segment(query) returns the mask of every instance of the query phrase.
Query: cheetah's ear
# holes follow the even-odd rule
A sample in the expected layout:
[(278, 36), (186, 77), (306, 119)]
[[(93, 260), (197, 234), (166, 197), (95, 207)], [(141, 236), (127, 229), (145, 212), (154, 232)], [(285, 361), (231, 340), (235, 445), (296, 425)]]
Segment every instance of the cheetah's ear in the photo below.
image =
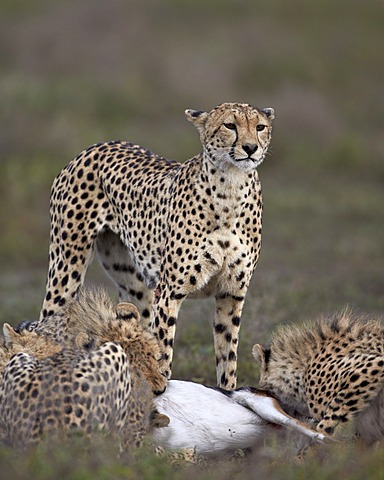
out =
[(94, 346), (95, 342), (93, 338), (85, 332), (81, 332), (76, 336), (75, 340), (75, 344), (77, 348), (89, 350), (90, 349)]
[(185, 114), (188, 120), (195, 125), (199, 132), (202, 132), (204, 128), (206, 121), (208, 117), (208, 112), (196, 110), (188, 109), (186, 111), (185, 109)]
[(269, 107), (270, 108), (265, 108), (260, 111), (265, 114), (269, 120), (273, 120), (275, 117), (275, 112), (273, 108)]
[(260, 363), (260, 367), (261, 371), (265, 371), (267, 368), (269, 358), (270, 354), (270, 350), (266, 348), (259, 344), (255, 344), (252, 350), (252, 354), (255, 360)]
[(7, 323), (4, 323), (3, 328), (3, 333), (5, 341), (5, 346), (9, 347), (17, 340), (20, 335), (20, 334), (15, 331), (12, 326)]
[(166, 415), (160, 413), (156, 410), (157, 411), (152, 412), (150, 416), (150, 427), (155, 428), (162, 428), (168, 426), (170, 422), (170, 418)]
[(138, 310), (134, 304), (126, 302), (122, 302), (117, 305), (116, 310), (116, 315), (117, 319), (127, 320), (131, 320), (133, 318), (137, 320), (138, 322), (140, 319), (140, 315)]

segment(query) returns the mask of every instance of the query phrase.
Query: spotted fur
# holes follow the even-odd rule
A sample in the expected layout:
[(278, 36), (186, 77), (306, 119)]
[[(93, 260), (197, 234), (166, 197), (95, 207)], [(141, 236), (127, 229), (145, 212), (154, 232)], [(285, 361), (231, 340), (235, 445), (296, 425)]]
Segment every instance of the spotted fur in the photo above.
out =
[[(337, 424), (358, 417), (358, 432), (370, 442), (384, 438), (384, 398), (383, 394), (384, 374), (384, 323), (379, 320), (371, 320), (354, 316), (349, 310), (331, 319), (322, 318), (317, 321), (301, 326), (290, 325), (279, 328), (273, 335), (270, 349), (255, 344), (253, 351), (254, 358), (261, 363), (260, 378), (260, 385), (271, 390), (282, 400), (290, 404), (304, 415), (309, 414), (318, 421), (317, 431), (332, 433)], [(376, 424), (376, 433), (372, 428), (364, 427), (363, 417)]]
[(55, 354), (62, 350), (62, 345), (52, 339), (24, 329), (20, 332), (15, 331), (9, 324), (5, 323), (3, 326), (3, 337), (0, 337), (0, 384), (3, 380), (1, 375), (11, 358), (18, 353), (25, 353), (34, 357), (38, 360)]
[(115, 307), (103, 291), (80, 292), (79, 299), (68, 302), (64, 311), (49, 318), (33, 332), (25, 330), (18, 334), (9, 326), (5, 326), (5, 338), (0, 346), (0, 356), (2, 379), (0, 383), (0, 439), (12, 445), (23, 445), (34, 442), (44, 434), (71, 429), (81, 430), (87, 434), (95, 430), (114, 431), (120, 435), (123, 447), (139, 446), (150, 428), (166, 426), (169, 420), (166, 416), (158, 413), (153, 402), (153, 392), (161, 393), (168, 382), (159, 370), (158, 360), (160, 355), (160, 349), (157, 340), (139, 324), (137, 308), (130, 304), (122, 304)]
[[(131, 383), (127, 358), (122, 348), (117, 344), (110, 342), (91, 352), (71, 349), (65, 349), (53, 356), (40, 360), (25, 353), (20, 353), (14, 356), (5, 368), (2, 393), (0, 391), (0, 414), (5, 440), (12, 445), (21, 446), (38, 440), (41, 435), (70, 428), (80, 429), (88, 433), (96, 429), (122, 431), (129, 411), (129, 399), (131, 388)], [(98, 365), (98, 369), (92, 368), (92, 364)]]
[(160, 341), (163, 355), (162, 370), (170, 378), (174, 337), (179, 309), (184, 299), (202, 294), (216, 296), (216, 312), (213, 327), (217, 368), (217, 383), (229, 390), (236, 387), (237, 347), (241, 313), (248, 286), (259, 256), (261, 242), (262, 198), (257, 168), (266, 156), (270, 141), (274, 112), (271, 108), (259, 110), (246, 104), (225, 103), (208, 112), (187, 110), (186, 115), (199, 131), (204, 152), (183, 163), (174, 162), (154, 154), (145, 148), (125, 142), (111, 142), (94, 145), (86, 149), (57, 175), (52, 187), (50, 209), (51, 223), (49, 267), (45, 297), (41, 313), (41, 320), (60, 311), (82, 286), (87, 267), (95, 250), (106, 271), (117, 285), (121, 301), (132, 301), (138, 306), (142, 316)]
[(79, 290), (77, 298), (68, 301), (62, 311), (47, 318), (36, 326), (34, 330), (37, 334), (48, 336), (57, 342), (61, 342), (72, 347), (81, 347), (85, 345), (96, 348), (106, 342), (115, 342), (121, 345), (129, 360), (131, 373), (149, 383), (154, 394), (162, 393), (166, 389), (167, 380), (158, 367), (161, 354), (159, 344), (155, 337), (141, 325), (139, 312), (133, 304), (127, 303), (122, 303), (115, 305), (104, 290)]

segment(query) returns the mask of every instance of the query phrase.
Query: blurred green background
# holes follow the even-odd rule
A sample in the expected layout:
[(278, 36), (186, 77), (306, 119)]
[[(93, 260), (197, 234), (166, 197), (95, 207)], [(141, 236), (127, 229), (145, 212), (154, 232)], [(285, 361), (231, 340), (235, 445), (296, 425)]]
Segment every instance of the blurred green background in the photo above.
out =
[[(3, 0), (1, 4), (0, 31), (1, 88), (0, 175), (1, 200), (0, 229), (0, 312), (2, 321), (18, 322), (24, 318), (37, 318), (43, 296), (48, 254), (50, 184), (57, 172), (84, 148), (97, 141), (122, 139), (140, 143), (157, 153), (182, 161), (201, 151), (198, 134), (183, 116), (186, 108), (209, 109), (224, 101), (242, 101), (261, 107), (274, 106), (276, 115), (271, 153), (260, 168), (265, 201), (263, 249), (246, 303), (241, 342), (240, 381), (252, 381), (250, 347), (255, 340), (267, 341), (271, 330), (280, 322), (300, 321), (347, 306), (381, 315), (384, 311), (384, 210), (383, 106), (384, 54), (383, 41), (384, 7), (382, 1), (328, 0), (309, 2), (302, 0), (261, 2), (253, 0), (171, 1), (75, 0)], [(213, 313), (211, 302), (190, 302), (183, 305), (176, 349), (175, 371), (177, 375), (215, 381), (210, 324)], [(93, 266), (87, 281), (110, 285), (97, 265)], [(197, 368), (190, 372), (191, 357)]]
[[(95, 142), (116, 139), (138, 142), (161, 155), (182, 161), (201, 151), (197, 133), (183, 117), (185, 108), (209, 109), (224, 101), (246, 102), (261, 107), (274, 106), (276, 115), (271, 153), (259, 170), (263, 186), (265, 205), (263, 247), (244, 310), (240, 344), (239, 384), (256, 383), (258, 372), (251, 359), (251, 345), (257, 341), (267, 342), (272, 329), (281, 322), (299, 322), (346, 307), (378, 315), (384, 314), (384, 136), (383, 132), (384, 116), (384, 3), (380, 0), (319, 0), (313, 3), (305, 0), (193, 0), (133, 0), (2, 0), (0, 6), (0, 192), (0, 320), (16, 323), (26, 318), (36, 319), (43, 299), (48, 251), (50, 186), (55, 175), (82, 149)], [(215, 374), (211, 323), (214, 305), (209, 301), (188, 301), (183, 305), (177, 334), (174, 374), (214, 384)], [(98, 266), (93, 265), (87, 283), (103, 283), (113, 290)]]

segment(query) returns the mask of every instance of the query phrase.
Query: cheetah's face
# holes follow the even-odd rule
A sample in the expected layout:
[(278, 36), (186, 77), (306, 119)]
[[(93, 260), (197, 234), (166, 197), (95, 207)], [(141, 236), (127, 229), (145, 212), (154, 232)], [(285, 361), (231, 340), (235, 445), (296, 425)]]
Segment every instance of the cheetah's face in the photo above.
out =
[(140, 369), (141, 373), (151, 387), (152, 391), (155, 395), (159, 395), (165, 391), (167, 384), (167, 379), (161, 372), (159, 368), (159, 363), (162, 357), (160, 350), (152, 352), (143, 352), (137, 360), (140, 361)]
[[(150, 332), (143, 329), (139, 323), (136, 324), (134, 333), (129, 330), (129, 324), (121, 323), (121, 336), (119, 342), (127, 354), (131, 365), (135, 368), (137, 373), (148, 382), (154, 394), (157, 395), (163, 393), (167, 385), (167, 379), (162, 373), (160, 369), (160, 362), (162, 355), (158, 341)], [(132, 325), (136, 320), (132, 319), (128, 321)]]
[(232, 165), (242, 170), (249, 171), (255, 169), (264, 159), (270, 143), (272, 126), (272, 121), (274, 117), (274, 110), (270, 108), (259, 110), (247, 104), (225, 103), (208, 112), (186, 110), (186, 116), (198, 129), (205, 152), (212, 163), (222, 170)]

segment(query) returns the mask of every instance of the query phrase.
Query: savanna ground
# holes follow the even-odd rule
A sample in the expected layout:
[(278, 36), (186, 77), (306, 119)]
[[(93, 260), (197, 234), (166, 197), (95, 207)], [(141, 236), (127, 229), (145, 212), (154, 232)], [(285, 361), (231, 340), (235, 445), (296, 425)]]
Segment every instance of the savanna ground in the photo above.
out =
[[(102, 140), (121, 139), (137, 142), (166, 157), (182, 160), (195, 155), (200, 148), (197, 134), (182, 116), (185, 108), (208, 109), (223, 101), (243, 101), (262, 107), (273, 106), (277, 113), (271, 153), (259, 170), (263, 185), (265, 209), (262, 254), (250, 288), (242, 321), (239, 358), (239, 385), (257, 384), (257, 370), (250, 357), (253, 342), (267, 342), (272, 329), (280, 323), (299, 322), (346, 307), (380, 316), (384, 315), (384, 161), (383, 42), (384, 7), (381, 1), (331, 0), (308, 2), (301, 0), (262, 2), (251, 0), (178, 1), (66, 0), (48, 1), (2, 0), (0, 22), (0, 177), (1, 199), (0, 222), (0, 321), (13, 323), (37, 317), (43, 296), (47, 262), (49, 222), (49, 189), (55, 174), (84, 147)], [(90, 449), (77, 436), (65, 442), (44, 442), (36, 449), (22, 453), (4, 448), (0, 450), (0, 478), (22, 479), (215, 478), (315, 478), (383, 479), (383, 448), (367, 452), (351, 442), (322, 447), (309, 454), (304, 464), (291, 463), (271, 441), (267, 458), (257, 450), (241, 463), (220, 463), (212, 470), (176, 470), (144, 449), (125, 463), (117, 459), (113, 440), (100, 438)], [(211, 324), (214, 305), (209, 301), (185, 301), (178, 326), (174, 366), (174, 376), (214, 384), (215, 373)], [(93, 265), (86, 283), (103, 283), (115, 294), (97, 264)]]

